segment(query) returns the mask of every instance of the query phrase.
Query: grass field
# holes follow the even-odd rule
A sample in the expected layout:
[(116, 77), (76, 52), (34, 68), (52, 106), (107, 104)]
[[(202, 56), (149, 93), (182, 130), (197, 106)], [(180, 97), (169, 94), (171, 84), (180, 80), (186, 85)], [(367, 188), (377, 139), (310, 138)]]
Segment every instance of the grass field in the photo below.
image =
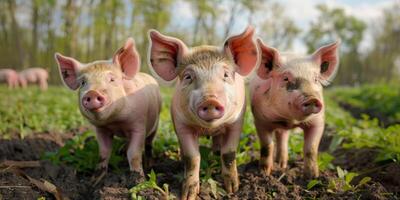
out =
[[(201, 138), (201, 151), (202, 157), (201, 170), (202, 192), (199, 197), (217, 199), (234, 197), (247, 199), (258, 197), (277, 198), (293, 198), (298, 197), (311, 199), (329, 197), (339, 198), (354, 197), (365, 199), (374, 197), (381, 198), (399, 198), (400, 162), (400, 87), (392, 85), (368, 85), (356, 88), (331, 88), (325, 92), (326, 109), (326, 130), (320, 147), (319, 165), (323, 176), (314, 180), (306, 180), (301, 177), (302, 134), (291, 134), (289, 145), (290, 167), (295, 171), (277, 172), (271, 177), (265, 177), (258, 172), (256, 164), (259, 147), (250, 111), (246, 116), (237, 157), (241, 179), (241, 187), (238, 192), (230, 196), (225, 193), (221, 184), (219, 159), (212, 154), (209, 147), (210, 141), (206, 138)], [(41, 92), (38, 88), (32, 87), (28, 89), (11, 91), (1, 85), (0, 90), (0, 147), (1, 153), (0, 160), (41, 160), (43, 167), (69, 170), (77, 177), (69, 184), (88, 179), (98, 160), (97, 146), (91, 126), (81, 115), (77, 106), (77, 98), (76, 93), (54, 85), (45, 92)], [(94, 193), (101, 199), (116, 192), (110, 188), (116, 187), (117, 193), (126, 198), (139, 198), (143, 196), (147, 199), (156, 199), (161, 196), (176, 197), (179, 193), (183, 170), (179, 158), (178, 144), (169, 114), (170, 101), (173, 89), (164, 87), (162, 91), (164, 101), (158, 133), (154, 141), (154, 153), (158, 160), (155, 166), (147, 171), (150, 175), (148, 181), (133, 187), (124, 179), (112, 177), (117, 175), (123, 177), (128, 173), (125, 155), (122, 151), (125, 141), (117, 138), (114, 142), (114, 151), (110, 162), (111, 170), (103, 185), (93, 187), (88, 183), (84, 186), (85, 190), (80, 190), (75, 186), (65, 189), (64, 180), (56, 175), (53, 176), (43, 172), (24, 170), (25, 173), (39, 179), (45, 179), (62, 189), (64, 195), (74, 199), (84, 199), (87, 194)], [(0, 185), (17, 184), (32, 186), (31, 182), (18, 177), (10, 172), (0, 172)], [(29, 194), (39, 198), (48, 198), (52, 195), (33, 185)], [(34, 155), (30, 156), (29, 148), (35, 148), (36, 143), (28, 143), (41, 139)], [(9, 193), (0, 188), (0, 194), (6, 198)], [(30, 144), (19, 151), (14, 149), (26, 143)], [(48, 134), (51, 139), (44, 139), (45, 147), (42, 140)], [(296, 196), (289, 196), (288, 191)], [(55, 138), (59, 138), (55, 144)]]

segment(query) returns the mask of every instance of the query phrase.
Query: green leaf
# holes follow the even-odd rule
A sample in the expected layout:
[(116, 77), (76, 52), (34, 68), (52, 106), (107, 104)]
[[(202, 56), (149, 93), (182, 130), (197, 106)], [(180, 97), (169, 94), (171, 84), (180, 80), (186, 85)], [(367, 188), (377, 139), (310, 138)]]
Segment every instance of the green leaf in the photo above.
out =
[(318, 180), (314, 180), (316, 179), (312, 180), (307, 184), (307, 190), (309, 190), (313, 188), (315, 186), (319, 184), (320, 184), (322, 183)]
[(349, 184), (350, 184), (350, 183), (353, 179), (354, 177), (358, 176), (358, 174), (353, 172), (349, 172), (351, 173), (347, 173), (345, 176), (345, 182)]
[(365, 177), (358, 183), (357, 187), (362, 187), (360, 186), (364, 185), (370, 181), (371, 181), (371, 177)]
[(342, 179), (345, 177), (345, 171), (338, 166), (336, 167), (337, 171), (338, 177)]

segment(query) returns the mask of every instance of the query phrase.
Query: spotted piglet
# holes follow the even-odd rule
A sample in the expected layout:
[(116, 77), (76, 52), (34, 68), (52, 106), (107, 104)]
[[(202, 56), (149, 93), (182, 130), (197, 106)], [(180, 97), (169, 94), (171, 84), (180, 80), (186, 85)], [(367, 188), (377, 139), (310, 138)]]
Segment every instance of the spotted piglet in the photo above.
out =
[(112, 140), (114, 135), (127, 138), (128, 142), (127, 156), (130, 168), (130, 170), (143, 176), (142, 159), (142, 153), (146, 150), (145, 158), (150, 160), (152, 140), (156, 134), (161, 106), (161, 99), (158, 84), (154, 78), (144, 73), (140, 73), (140, 58), (135, 48), (133, 39), (129, 38), (123, 46), (114, 55), (112, 60), (106, 61), (95, 61), (87, 64), (83, 64), (73, 58), (64, 56), (57, 53), (55, 57), (58, 64), (61, 76), (63, 81), (67, 87), (73, 90), (79, 89), (79, 107), (82, 115), (88, 119), (90, 123), (95, 126), (97, 138), (99, 146), (100, 160), (97, 172), (94, 177), (95, 184), (106, 174), (112, 148)]
[(290, 53), (281, 53), (277, 50), (262, 43), (259, 39), (258, 42), (262, 56), (261, 62), (257, 70), (257, 75), (250, 82), (250, 86), (251, 106), (255, 121), (255, 124), (261, 145), (260, 168), (269, 176), (273, 167), (274, 144), (273, 139), (273, 135), (275, 134), (277, 146), (277, 160), (281, 168), (286, 168), (288, 159), (288, 130), (298, 127), (304, 130), (304, 173), (306, 177), (317, 177), (319, 173), (317, 162), (318, 148), (324, 129), (324, 113), (323, 86), (327, 86), (334, 77), (338, 67), (338, 53), (339, 41), (322, 47), (310, 55), (298, 55)]
[(239, 183), (235, 157), (243, 122), (243, 117), (245, 110), (245, 89), (243, 76), (247, 76), (258, 63), (258, 50), (253, 38), (254, 31), (253, 27), (248, 27), (242, 34), (227, 38), (223, 47), (209, 46), (200, 46), (189, 48), (180, 40), (176, 38), (165, 36), (154, 30), (148, 32), (151, 43), (149, 49), (149, 63), (156, 74), (166, 81), (176, 80), (176, 87), (171, 106), (171, 113), (176, 133), (179, 141), (185, 169), (181, 195), (182, 199), (194, 199), (200, 190), (199, 183), (200, 157), (198, 140), (200, 136), (212, 136), (214, 150), (221, 152), (222, 174), (226, 191), (230, 193), (238, 190)]

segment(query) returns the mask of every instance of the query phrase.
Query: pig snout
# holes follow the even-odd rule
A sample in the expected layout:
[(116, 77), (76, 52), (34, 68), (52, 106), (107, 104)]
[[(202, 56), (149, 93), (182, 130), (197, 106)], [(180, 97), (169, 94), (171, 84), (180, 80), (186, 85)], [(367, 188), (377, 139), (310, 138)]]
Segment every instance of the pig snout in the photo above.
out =
[(199, 118), (205, 121), (210, 122), (214, 120), (222, 118), (224, 114), (224, 106), (218, 101), (214, 99), (210, 99), (203, 102), (198, 106), (197, 111)]
[(322, 105), (321, 101), (316, 98), (309, 98), (305, 100), (300, 102), (299, 103), (298, 107), (301, 112), (305, 115), (317, 114), (318, 113), (322, 110)]
[(91, 111), (97, 111), (106, 105), (106, 97), (98, 92), (91, 90), (84, 95), (82, 99), (82, 103), (83, 107)]

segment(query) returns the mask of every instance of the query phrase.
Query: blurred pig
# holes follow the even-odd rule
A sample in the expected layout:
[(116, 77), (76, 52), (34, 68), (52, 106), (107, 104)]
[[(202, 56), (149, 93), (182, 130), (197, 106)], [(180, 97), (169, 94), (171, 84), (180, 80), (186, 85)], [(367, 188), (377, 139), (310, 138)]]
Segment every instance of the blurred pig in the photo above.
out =
[(37, 83), (42, 91), (47, 90), (48, 86), (47, 82), (48, 78), (48, 71), (42, 68), (29, 68), (19, 72), (19, 82), (21, 86), (21, 87), (26, 88), (29, 83)]
[(177, 80), (176, 87), (171, 106), (171, 113), (176, 133), (179, 141), (185, 169), (181, 197), (185, 199), (194, 199), (200, 190), (199, 181), (200, 157), (198, 140), (200, 136), (212, 136), (214, 150), (221, 152), (222, 175), (227, 193), (238, 191), (239, 183), (235, 158), (241, 132), (245, 110), (245, 90), (243, 77), (249, 74), (257, 65), (259, 55), (255, 41), (253, 40), (254, 28), (248, 27), (242, 34), (227, 38), (223, 47), (209, 46), (201, 46), (189, 48), (180, 40), (176, 38), (165, 36), (154, 30), (149, 32), (149, 38), (151, 42), (149, 49), (149, 64), (156, 74), (166, 81)]
[(111, 61), (96, 61), (86, 64), (81, 63), (73, 58), (64, 56), (58, 53), (55, 54), (55, 58), (58, 64), (61, 76), (63, 81), (67, 87), (73, 90), (79, 89), (79, 107), (81, 112), (95, 127), (99, 147), (100, 159), (94, 178), (95, 184), (106, 174), (112, 149), (112, 140), (114, 135), (128, 138), (128, 143), (127, 156), (130, 168), (133, 173), (143, 176), (142, 157), (143, 152), (145, 151), (145, 162), (151, 158), (152, 142), (157, 130), (161, 105), (161, 99), (158, 84), (155, 79), (144, 73), (139, 72), (140, 68), (140, 59), (135, 47), (133, 39), (129, 38), (123, 46), (114, 55)]
[(18, 75), (16, 71), (12, 69), (0, 69), (0, 83), (7, 83), (9, 89), (17, 88), (18, 86)]
[(323, 86), (327, 86), (334, 77), (338, 67), (338, 52), (339, 42), (332, 43), (317, 50), (312, 54), (307, 56), (288, 53), (281, 53), (277, 50), (267, 46), (259, 39), (258, 42), (262, 57), (261, 62), (257, 70), (257, 75), (250, 82), (250, 91), (252, 112), (254, 116), (257, 133), (260, 139), (261, 147), (260, 168), (268, 175), (270, 174), (273, 166), (274, 145), (273, 138), (273, 134), (275, 134), (277, 145), (277, 160), (281, 168), (286, 168), (288, 159), (288, 130), (299, 126), (304, 132), (304, 173), (306, 177), (317, 177), (319, 173), (317, 161), (319, 144), (324, 130), (324, 115)]

